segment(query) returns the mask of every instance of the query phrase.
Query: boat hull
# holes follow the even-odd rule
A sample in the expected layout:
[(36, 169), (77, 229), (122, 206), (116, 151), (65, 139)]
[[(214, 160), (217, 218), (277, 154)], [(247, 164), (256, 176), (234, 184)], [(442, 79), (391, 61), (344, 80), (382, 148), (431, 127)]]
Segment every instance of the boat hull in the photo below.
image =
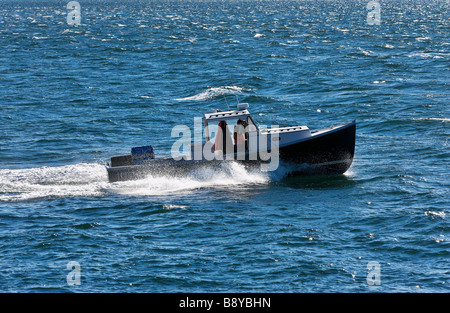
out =
[(285, 147), (280, 147), (280, 161), (293, 165), (293, 171), (289, 175), (315, 175), (344, 174), (350, 167), (353, 160), (355, 148), (356, 122), (355, 121), (338, 126), (320, 130), (314, 133), (310, 137)]
[[(290, 170), (286, 174), (292, 176), (305, 175), (325, 175), (342, 174), (346, 172), (351, 166), (354, 154), (355, 146), (356, 122), (355, 121), (340, 125), (327, 128), (312, 132), (311, 136), (285, 146), (279, 147), (279, 162)], [(110, 182), (133, 180), (145, 178), (149, 175), (167, 175), (171, 176), (184, 175), (195, 169), (208, 167), (217, 168), (226, 162), (238, 162), (243, 164), (244, 166), (253, 168), (260, 166), (263, 161), (259, 160), (181, 160), (177, 161), (172, 158), (158, 158), (141, 165), (107, 166), (108, 177)]]

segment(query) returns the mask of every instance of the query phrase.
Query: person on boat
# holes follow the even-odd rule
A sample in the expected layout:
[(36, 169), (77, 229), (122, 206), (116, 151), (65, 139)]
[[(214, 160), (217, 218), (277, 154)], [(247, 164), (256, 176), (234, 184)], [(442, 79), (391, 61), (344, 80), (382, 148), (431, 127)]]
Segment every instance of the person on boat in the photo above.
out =
[[(237, 122), (236, 126), (234, 128), (234, 135), (235, 151), (243, 151), (245, 148), (245, 122), (241, 119), (240, 118)], [(244, 149), (240, 147), (242, 147), (243, 145)]]
[(232, 153), (233, 151), (233, 146), (231, 134), (228, 128), (226, 121), (220, 121), (218, 126), (218, 130), (216, 135), (214, 148), (215, 152), (215, 154), (223, 154)]

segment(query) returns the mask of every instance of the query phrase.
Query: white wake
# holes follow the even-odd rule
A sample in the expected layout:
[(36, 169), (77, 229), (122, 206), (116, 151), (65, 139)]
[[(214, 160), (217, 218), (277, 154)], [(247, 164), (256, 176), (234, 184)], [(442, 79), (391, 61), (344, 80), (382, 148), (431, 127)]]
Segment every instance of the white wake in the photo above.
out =
[(225, 188), (244, 185), (265, 184), (269, 183), (272, 179), (268, 173), (257, 171), (249, 171), (243, 165), (232, 162), (215, 169), (208, 167), (197, 169), (184, 176), (173, 177), (168, 175), (150, 175), (144, 179), (132, 181), (109, 183), (104, 165), (95, 163), (91, 164), (84, 163), (54, 167), (42, 167), (23, 169), (0, 169), (0, 201), (23, 201), (37, 199), (68, 197), (92, 197), (107, 196), (111, 194), (137, 196), (168, 195), (192, 192), (199, 189), (208, 188)]

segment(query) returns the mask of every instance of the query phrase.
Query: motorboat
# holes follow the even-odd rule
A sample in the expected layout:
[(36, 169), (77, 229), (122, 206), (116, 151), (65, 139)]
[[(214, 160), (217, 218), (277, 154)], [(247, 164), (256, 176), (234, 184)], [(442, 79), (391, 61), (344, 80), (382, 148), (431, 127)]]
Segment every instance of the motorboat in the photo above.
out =
[(130, 148), (132, 153), (125, 155), (112, 157), (106, 165), (109, 181), (112, 182), (141, 179), (151, 175), (183, 175), (197, 168), (204, 167), (218, 168), (225, 162), (239, 162), (246, 167), (259, 169), (263, 171), (275, 171), (281, 166), (291, 169), (285, 174), (290, 176), (307, 175), (333, 175), (345, 173), (350, 167), (353, 161), (355, 146), (356, 120), (317, 130), (311, 130), (306, 126), (293, 126), (281, 127), (277, 125), (270, 127), (259, 125), (250, 113), (248, 103), (239, 103), (236, 109), (226, 111), (214, 110), (204, 113), (203, 117), (194, 122), (194, 137), (193, 144), (190, 139), (191, 131), (187, 130), (188, 135), (177, 140), (172, 148), (172, 155), (167, 157), (156, 157), (151, 145)]

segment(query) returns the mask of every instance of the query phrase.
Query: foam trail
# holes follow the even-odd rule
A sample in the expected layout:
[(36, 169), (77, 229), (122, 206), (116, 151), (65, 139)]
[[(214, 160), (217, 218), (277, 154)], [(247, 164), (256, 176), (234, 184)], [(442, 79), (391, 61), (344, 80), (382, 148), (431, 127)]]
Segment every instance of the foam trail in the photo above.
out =
[(0, 201), (19, 201), (43, 198), (62, 197), (99, 196), (103, 194), (103, 190), (108, 184), (105, 167), (100, 164), (91, 164), (82, 163), (78, 164), (53, 167), (44, 167), (24, 169), (4, 169), (0, 170)]
[(198, 169), (191, 172), (187, 176), (174, 177), (167, 175), (152, 175), (140, 180), (109, 183), (104, 165), (100, 164), (78, 164), (55, 167), (44, 167), (25, 169), (0, 169), (0, 201), (23, 201), (37, 199), (68, 197), (89, 197), (106, 196), (110, 194), (128, 195), (132, 196), (165, 195), (186, 193), (205, 188), (232, 188), (238, 186), (261, 184), (269, 183), (271, 179), (267, 173), (259, 171), (249, 171), (241, 164), (233, 162), (224, 164), (219, 168), (215, 169), (208, 167)]

